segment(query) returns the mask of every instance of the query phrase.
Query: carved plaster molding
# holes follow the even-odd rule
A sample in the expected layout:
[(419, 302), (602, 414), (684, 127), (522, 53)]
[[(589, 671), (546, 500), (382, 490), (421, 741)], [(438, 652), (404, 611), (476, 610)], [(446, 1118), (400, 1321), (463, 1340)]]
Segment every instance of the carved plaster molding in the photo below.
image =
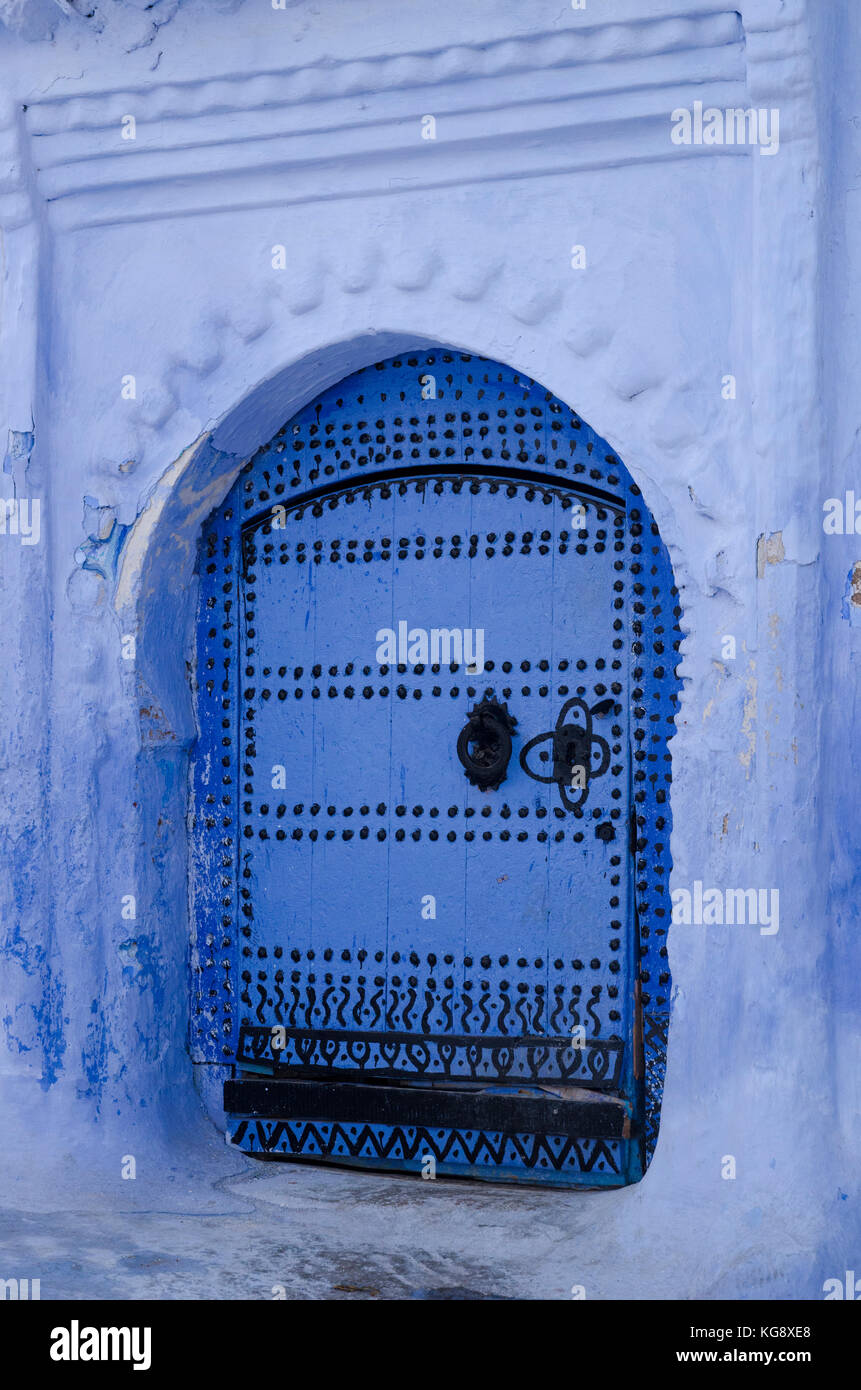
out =
[[(605, 24), (508, 40), (360, 60), (319, 63), (295, 69), (45, 99), (30, 105), (26, 117), (40, 191), (58, 228), (115, 224), (232, 210), (239, 203), (249, 209), (568, 172), (579, 169), (713, 155), (714, 147), (673, 145), (669, 113), (698, 99), (719, 107), (747, 105), (744, 34), (737, 11), (723, 10), (703, 15)], [(720, 154), (749, 156), (748, 146), (724, 147)], [(123, 138), (123, 119), (134, 118), (134, 138)]]

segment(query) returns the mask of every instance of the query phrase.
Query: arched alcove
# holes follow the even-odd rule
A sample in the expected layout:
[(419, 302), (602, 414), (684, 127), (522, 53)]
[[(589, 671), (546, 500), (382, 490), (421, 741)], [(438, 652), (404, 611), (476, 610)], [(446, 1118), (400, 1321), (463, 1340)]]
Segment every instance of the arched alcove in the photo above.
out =
[(267, 438), (236, 474), (237, 454), (207, 443), (199, 461), (218, 497), (201, 534), (196, 658), (197, 736), (193, 746), (192, 1053), (201, 1070), (236, 1068), (225, 1094), (231, 1140), (247, 1151), (418, 1170), (429, 1153), (441, 1173), (614, 1187), (641, 1177), (657, 1139), (669, 1017), (670, 738), (677, 696), (678, 596), (659, 531), (623, 463), (573, 410), (523, 373), (468, 353), (419, 342), (338, 379), (329, 370), (294, 385), (294, 407), (271, 391), (239, 412), (220, 442)]

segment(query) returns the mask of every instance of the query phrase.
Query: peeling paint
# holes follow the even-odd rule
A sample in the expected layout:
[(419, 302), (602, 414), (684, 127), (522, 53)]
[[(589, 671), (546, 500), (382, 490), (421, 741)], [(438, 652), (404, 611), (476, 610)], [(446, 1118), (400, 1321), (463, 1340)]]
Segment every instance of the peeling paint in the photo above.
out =
[(709, 698), (703, 710), (702, 719), (704, 723), (713, 715), (718, 707), (718, 700), (721, 686), (728, 680), (730, 674), (725, 664), (715, 658), (712, 662), (712, 667), (716, 675), (716, 683), (719, 689), (717, 694)]
[(842, 618), (853, 627), (861, 627), (861, 561), (857, 561), (849, 572), (844, 591), (842, 606)]
[(178, 742), (177, 735), (171, 726), (163, 709), (153, 695), (142, 675), (137, 671), (136, 680), (139, 702), (138, 712), (141, 728), (141, 739), (143, 747), (151, 747)]
[(746, 771), (746, 777), (750, 779), (756, 748), (756, 732), (758, 681), (755, 672), (755, 662), (751, 659), (745, 683), (747, 693), (744, 700), (741, 734), (747, 740), (748, 748), (739, 753), (739, 760)]
[(144, 557), (155, 533), (164, 508), (178, 486), (181, 478), (208, 434), (205, 430), (161, 475), (151, 492), (144, 507), (129, 530), (118, 576), (115, 598), (115, 606), (119, 612), (132, 604), (140, 577)]
[(767, 535), (761, 534), (757, 541), (756, 564), (758, 578), (764, 578), (766, 565), (775, 565), (784, 561), (786, 557), (782, 530)]
[(129, 528), (118, 522), (113, 514), (113, 508), (98, 508), (98, 533), (89, 535), (85, 544), (79, 547), (75, 553), (75, 559), (82, 569), (96, 572), (110, 583), (114, 581), (120, 562), (121, 551)]
[(3, 473), (14, 473), (14, 464), (23, 457), (25, 470), (34, 446), (35, 437), (33, 431), (18, 431), (9, 429), (7, 439), (7, 449), (3, 463)]

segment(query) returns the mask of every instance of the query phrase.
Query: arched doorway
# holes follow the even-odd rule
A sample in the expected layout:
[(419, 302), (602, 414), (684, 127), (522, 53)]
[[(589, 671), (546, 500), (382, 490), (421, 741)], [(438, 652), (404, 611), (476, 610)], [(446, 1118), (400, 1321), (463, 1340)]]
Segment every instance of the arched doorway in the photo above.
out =
[(452, 350), (422, 348), (364, 368), (305, 405), (250, 461), (203, 533), (197, 658), (198, 739), (193, 756), (194, 808), (192, 1034), (198, 1058), (235, 1066), (224, 1098), (231, 1141), (248, 1152), (446, 1174), (594, 1186), (619, 1186), (641, 1177), (656, 1138), (669, 1011), (669, 740), (677, 691), (678, 607), (668, 557), (635, 484), (605, 443), (562, 401), (506, 366)]

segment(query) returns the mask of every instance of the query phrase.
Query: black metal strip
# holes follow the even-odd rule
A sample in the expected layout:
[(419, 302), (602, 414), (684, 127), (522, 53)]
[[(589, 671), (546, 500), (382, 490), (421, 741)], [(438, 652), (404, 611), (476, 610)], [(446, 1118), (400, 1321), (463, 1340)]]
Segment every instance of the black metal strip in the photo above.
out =
[(622, 515), (627, 511), (624, 499), (588, 484), (555, 477), (541, 471), (508, 469), (493, 465), (465, 464), (445, 464), (432, 466), (424, 465), (387, 469), (329, 483), (296, 495), (274, 501), (262, 511), (242, 521), (242, 534), (253, 530), (271, 520), (273, 506), (283, 506), (288, 513), (322, 499), (349, 492), (359, 494), (366, 488), (382, 483), (397, 482), (420, 478), (430, 481), (455, 476), (466, 482), (473, 478), (488, 478), (504, 483), (527, 483), (601, 503)]
[(439, 1088), (397, 1087), (309, 1081), (240, 1079), (224, 1082), (224, 1108), (229, 1114), (270, 1119), (433, 1127), (486, 1131), (507, 1134), (536, 1133), (585, 1138), (619, 1138), (628, 1136), (628, 1112), (618, 1100), (567, 1100), (549, 1095), (545, 1098), (522, 1096), (513, 1087), (509, 1094), (456, 1091)]

